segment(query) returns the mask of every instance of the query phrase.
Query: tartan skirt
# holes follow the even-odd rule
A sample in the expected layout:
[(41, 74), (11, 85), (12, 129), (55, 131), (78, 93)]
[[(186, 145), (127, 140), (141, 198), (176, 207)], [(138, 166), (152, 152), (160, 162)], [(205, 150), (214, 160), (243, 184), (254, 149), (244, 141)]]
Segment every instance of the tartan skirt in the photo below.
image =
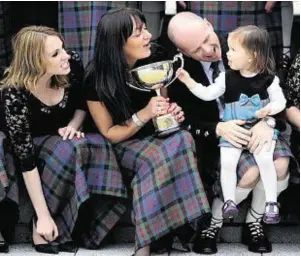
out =
[(109, 203), (100, 200), (94, 205), (93, 213), (88, 213), (91, 217), (89, 227), (81, 237), (86, 247), (91, 248), (97, 247), (106, 235), (118, 221), (126, 208), (120, 198), (127, 198), (127, 193), (117, 161), (110, 143), (98, 134), (86, 134), (85, 138), (68, 140), (63, 140), (58, 136), (45, 136), (33, 138), (37, 154), (38, 168), (41, 178), (44, 195), (50, 212), (59, 230), (59, 236), (55, 242), (62, 243), (72, 240), (71, 236), (78, 216), (80, 206), (86, 201), (93, 196), (109, 196), (111, 199)]
[(205, 215), (210, 212), (210, 208), (207, 199), (197, 166), (195, 155), (195, 145), (192, 137), (190, 133), (186, 131), (181, 131), (164, 139), (156, 138), (152, 136), (148, 136), (142, 139), (134, 139), (119, 143), (114, 146), (115, 152), (121, 166), (128, 171), (127, 175), (132, 175), (131, 186), (133, 193), (133, 204), (132, 219), (135, 226), (136, 250), (146, 246), (157, 240), (161, 237), (181, 226)]
[(15, 166), (13, 163), (13, 159), (11, 154), (9, 154), (7, 145), (8, 146), (6, 137), (4, 133), (0, 131), (0, 202), (5, 198), (7, 198), (18, 204), (19, 201), (17, 179), (15, 175)]
[[(257, 166), (257, 164), (254, 157), (252, 153), (251, 154), (248, 150), (244, 150), (242, 153), (237, 166), (237, 183), (240, 183), (239, 182), (246, 172), (252, 167)], [(273, 158), (275, 160), (280, 157), (287, 157), (291, 158), (291, 161), (294, 161), (294, 157), (290, 149), (290, 147), (286, 140), (283, 139), (281, 135), (279, 135), (275, 148)], [(219, 168), (217, 176), (217, 179), (213, 187), (214, 194), (222, 198), (222, 191), (220, 181), (220, 173)]]

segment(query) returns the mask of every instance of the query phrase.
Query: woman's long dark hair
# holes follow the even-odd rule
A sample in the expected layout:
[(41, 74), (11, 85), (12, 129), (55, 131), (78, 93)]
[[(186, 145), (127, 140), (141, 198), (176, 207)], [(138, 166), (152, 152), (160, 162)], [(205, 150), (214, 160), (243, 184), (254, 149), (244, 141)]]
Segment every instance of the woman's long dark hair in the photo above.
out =
[(131, 35), (133, 31), (133, 18), (135, 21), (138, 28), (140, 24), (145, 23), (145, 18), (142, 13), (138, 10), (130, 8), (123, 8), (110, 11), (103, 16), (99, 22), (97, 27), (97, 31), (94, 49), (94, 55), (92, 60), (88, 65), (84, 83), (91, 83), (95, 85), (96, 91), (100, 101), (105, 104), (105, 105), (112, 117), (114, 124), (121, 124), (132, 116), (131, 104), (131, 100), (128, 94), (128, 88), (126, 84), (128, 74), (127, 70), (129, 69), (124, 53), (124, 47), (127, 40)]

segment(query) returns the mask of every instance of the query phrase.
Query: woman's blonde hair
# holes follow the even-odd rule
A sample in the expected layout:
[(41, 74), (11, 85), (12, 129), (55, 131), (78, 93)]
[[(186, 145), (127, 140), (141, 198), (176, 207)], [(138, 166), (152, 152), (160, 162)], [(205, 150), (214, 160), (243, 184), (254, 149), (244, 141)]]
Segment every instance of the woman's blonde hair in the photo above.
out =
[[(11, 64), (7, 69), (5, 73), (5, 78), (1, 82), (1, 87), (5, 88), (9, 87), (22, 88), (24, 87), (31, 92), (35, 87), (39, 79), (45, 74), (47, 62), (44, 52), (45, 52), (45, 43), (47, 36), (57, 36), (64, 43), (62, 36), (52, 28), (41, 26), (29, 26), (21, 29), (15, 36), (12, 41), (13, 49), (13, 58)], [(52, 78), (51, 85), (53, 88), (66, 87), (68, 84), (68, 80), (66, 75), (54, 75)]]
[(253, 60), (251, 63), (251, 71), (260, 73), (264, 73), (275, 74), (275, 62), (271, 46), (269, 34), (266, 29), (262, 28), (252, 25), (243, 26), (236, 29), (229, 34), (229, 39), (239, 42), (244, 49), (249, 53)]

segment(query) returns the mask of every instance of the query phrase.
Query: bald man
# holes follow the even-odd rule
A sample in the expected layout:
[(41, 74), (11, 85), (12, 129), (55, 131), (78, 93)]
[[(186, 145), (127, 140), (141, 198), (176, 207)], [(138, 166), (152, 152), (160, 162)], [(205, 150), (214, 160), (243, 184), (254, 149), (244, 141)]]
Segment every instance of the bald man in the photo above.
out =
[[(236, 120), (225, 122), (221, 122), (223, 111), (223, 106), (220, 99), (208, 102), (203, 101), (194, 96), (181, 82), (177, 81), (168, 88), (169, 97), (183, 108), (186, 119), (186, 124), (191, 127), (191, 132), (196, 141), (200, 171), (203, 179), (212, 185), (219, 176), (219, 155), (218, 140), (220, 135), (237, 147), (247, 146), (249, 151), (245, 150), (240, 159), (237, 170), (238, 182), (236, 190), (236, 203), (238, 204), (245, 199), (253, 189), (253, 194), (251, 206), (247, 215), (246, 222), (243, 227), (243, 233), (242, 242), (248, 245), (248, 250), (257, 253), (272, 252), (272, 246), (263, 229), (261, 221), (265, 208), (265, 194), (257, 165), (251, 153), (260, 152), (262, 148), (261, 141), (272, 141), (273, 129), (277, 123), (277, 129), (281, 129), (281, 122), (276, 122), (272, 117), (266, 121), (261, 121), (250, 130), (242, 128), (243, 120)], [(168, 27), (168, 37), (185, 57), (185, 68), (190, 74), (192, 78), (206, 86), (213, 82), (219, 72), (229, 69), (226, 54), (227, 50), (226, 39), (216, 34), (211, 24), (206, 20), (190, 12), (183, 12), (174, 16), (170, 21)], [(223, 222), (222, 213), (223, 203), (220, 192), (216, 191), (212, 206), (212, 216), (210, 228), (201, 231), (197, 236), (193, 249), (195, 253), (212, 254), (217, 253), (216, 239)], [(289, 158), (292, 157), (288, 144), (280, 138), (275, 149), (274, 157), (278, 180), (277, 186), (278, 195), (287, 188), (289, 176), (288, 171)]]

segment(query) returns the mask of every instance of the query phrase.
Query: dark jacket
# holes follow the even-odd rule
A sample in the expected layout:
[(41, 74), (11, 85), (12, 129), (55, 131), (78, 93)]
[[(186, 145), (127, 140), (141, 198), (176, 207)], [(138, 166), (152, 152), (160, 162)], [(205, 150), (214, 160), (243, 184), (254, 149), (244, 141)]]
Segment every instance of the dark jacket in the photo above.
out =
[[(168, 87), (168, 94), (170, 98), (181, 106), (185, 114), (185, 124), (190, 125), (191, 129), (190, 128), (191, 133), (195, 139), (198, 153), (198, 159), (202, 166), (207, 164), (211, 165), (212, 160), (216, 162), (216, 158), (219, 156), (218, 139), (215, 131), (217, 123), (220, 122), (218, 106), (216, 100), (210, 101), (204, 101), (193, 95), (185, 85), (178, 80), (176, 80), (173, 84)], [(202, 65), (200, 62), (185, 56), (184, 59), (184, 68), (196, 82), (202, 83), (205, 87), (210, 84), (208, 80)], [(225, 38), (220, 38), (222, 50), (222, 58), (225, 69), (229, 68), (226, 54), (228, 50), (226, 40)]]

